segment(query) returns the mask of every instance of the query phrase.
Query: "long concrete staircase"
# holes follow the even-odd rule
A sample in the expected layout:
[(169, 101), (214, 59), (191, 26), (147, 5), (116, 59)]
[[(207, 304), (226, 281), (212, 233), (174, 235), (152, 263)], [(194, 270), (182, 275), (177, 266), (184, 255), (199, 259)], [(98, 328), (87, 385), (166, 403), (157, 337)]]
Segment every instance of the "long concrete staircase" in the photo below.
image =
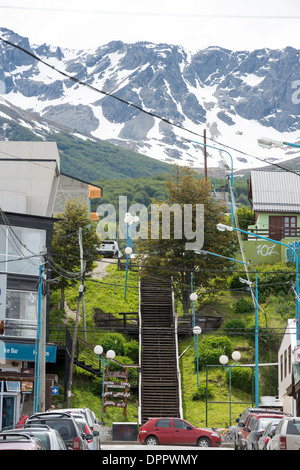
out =
[(178, 361), (178, 353), (176, 327), (176, 319), (174, 313), (171, 281), (158, 281), (141, 279), (140, 284), (140, 389), (140, 400), (139, 420), (141, 425), (151, 417), (181, 417), (181, 388)]

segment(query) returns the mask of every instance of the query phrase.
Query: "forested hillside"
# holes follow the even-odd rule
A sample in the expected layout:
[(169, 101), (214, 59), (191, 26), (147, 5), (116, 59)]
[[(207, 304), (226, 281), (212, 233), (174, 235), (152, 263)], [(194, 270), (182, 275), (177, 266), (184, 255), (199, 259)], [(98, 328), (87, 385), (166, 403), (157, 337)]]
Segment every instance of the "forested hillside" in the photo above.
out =
[[(138, 203), (145, 205), (148, 209), (153, 199), (158, 202), (166, 201), (167, 193), (165, 186), (168, 173), (138, 178), (106, 179), (100, 179), (95, 182), (103, 188), (103, 197), (92, 202), (93, 206), (93, 210), (96, 210), (98, 204), (108, 203), (113, 204), (116, 209), (119, 204), (119, 196), (127, 196), (128, 209), (131, 204)], [(236, 201), (237, 204), (248, 206), (250, 205), (248, 198), (248, 186), (247, 179), (243, 179), (241, 178), (234, 182), (234, 189)], [(229, 185), (227, 179), (216, 179), (215, 184), (217, 188)], [(214, 181), (211, 181), (213, 187)]]

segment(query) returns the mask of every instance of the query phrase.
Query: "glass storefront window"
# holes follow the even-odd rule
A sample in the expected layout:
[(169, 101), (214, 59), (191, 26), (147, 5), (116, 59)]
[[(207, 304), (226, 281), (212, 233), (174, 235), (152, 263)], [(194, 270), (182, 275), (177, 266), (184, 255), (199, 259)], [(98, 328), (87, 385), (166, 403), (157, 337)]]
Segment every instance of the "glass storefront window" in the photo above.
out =
[(20, 227), (8, 227), (4, 225), (0, 225), (0, 272), (15, 273), (27, 275), (38, 275), (41, 262), (39, 254), (46, 242), (46, 232), (42, 230)]
[(6, 316), (4, 322), (4, 332), (5, 336), (16, 336), (30, 338), (36, 338), (37, 334), (38, 308), (38, 293), (36, 292), (11, 290), (7, 289), (6, 306)]

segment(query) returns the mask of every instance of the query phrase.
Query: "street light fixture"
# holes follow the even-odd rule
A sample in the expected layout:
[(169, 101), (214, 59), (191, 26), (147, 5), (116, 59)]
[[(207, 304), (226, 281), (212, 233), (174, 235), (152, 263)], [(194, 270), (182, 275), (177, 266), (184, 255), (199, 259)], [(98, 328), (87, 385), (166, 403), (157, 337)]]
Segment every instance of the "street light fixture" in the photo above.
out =
[[(258, 358), (258, 347), (259, 349), (258, 340), (258, 279), (257, 272), (254, 267), (250, 264), (237, 259), (231, 258), (204, 250), (195, 250), (195, 254), (212, 255), (221, 258), (225, 259), (245, 265), (250, 267), (253, 271), (255, 275), (255, 403), (257, 408), (259, 404), (259, 381)], [(219, 223), (217, 227), (222, 226), (222, 230), (225, 230), (227, 226)], [(229, 230), (235, 229), (232, 227), (228, 227)], [(222, 359), (225, 360), (225, 358)]]
[(193, 330), (194, 338), (196, 335), (197, 341), (197, 388), (199, 388), (199, 364), (198, 360), (199, 356), (198, 343), (198, 337), (201, 333), (202, 331), (201, 327), (197, 326), (194, 326)]
[(298, 144), (281, 141), (277, 141), (272, 139), (265, 138), (262, 138), (258, 139), (258, 144), (263, 147), (268, 148), (274, 147), (279, 148), (283, 148), (284, 146), (288, 146), (293, 147), (300, 148), (300, 145)]
[(224, 230), (232, 231), (234, 230), (245, 234), (269, 241), (276, 243), (285, 247), (293, 252), (295, 260), (296, 268), (296, 277), (295, 281), (296, 297), (296, 339), (297, 345), (299, 342), (299, 305), (300, 301), (299, 292), (299, 262), (297, 254), (294, 248), (291, 246), (277, 240), (272, 239), (253, 233), (248, 232), (244, 230), (234, 227), (219, 223), (216, 228), (220, 231), (226, 231)]
[(229, 416), (230, 426), (231, 424), (231, 369), (236, 366), (241, 357), (241, 355), (239, 351), (234, 351), (232, 354), (232, 359), (236, 362), (232, 365), (229, 365), (229, 366), (228, 370), (225, 366), (228, 362), (229, 359), (228, 358), (226, 355), (222, 355), (219, 357), (219, 361), (223, 367), (228, 373), (229, 371), (229, 407), (230, 405), (229, 412)]
[[(195, 301), (197, 301), (198, 297), (196, 293), (194, 292), (193, 291), (193, 273), (191, 273), (191, 290), (190, 299), (192, 306), (192, 313), (193, 323), (193, 327), (195, 327)], [(194, 350), (195, 348), (195, 335), (194, 337)]]
[[(103, 423), (104, 413), (104, 391), (105, 373), (105, 369), (114, 358), (116, 353), (112, 350), (108, 350), (105, 357), (101, 357), (101, 356), (103, 352), (103, 347), (100, 345), (96, 345), (94, 348), (94, 352), (102, 364), (102, 411), (101, 415), (102, 419), (102, 423)], [(106, 359), (107, 357), (108, 361), (106, 363)]]
[(125, 248), (126, 260), (126, 269), (125, 284), (125, 288), (124, 297), (126, 300), (128, 271), (129, 259), (132, 253), (131, 243), (132, 227), (133, 223), (138, 223), (139, 221), (139, 217), (137, 216), (132, 216), (130, 212), (127, 212), (124, 217), (124, 221), (127, 225), (127, 247)]

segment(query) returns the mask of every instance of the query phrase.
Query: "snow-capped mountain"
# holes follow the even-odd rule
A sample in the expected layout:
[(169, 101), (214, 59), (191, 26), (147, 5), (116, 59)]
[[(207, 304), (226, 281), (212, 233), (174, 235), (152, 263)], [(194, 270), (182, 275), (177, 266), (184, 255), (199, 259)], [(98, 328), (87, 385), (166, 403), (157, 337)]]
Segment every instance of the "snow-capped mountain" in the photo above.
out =
[[(0, 28), (0, 36), (41, 58), (48, 66), (20, 50), (0, 41), (0, 95), (14, 105), (90, 136), (102, 139), (162, 161), (203, 167), (203, 146), (185, 142), (183, 138), (203, 143), (203, 133), (206, 128), (207, 144), (218, 149), (208, 148), (208, 167), (231, 166), (228, 154), (219, 150), (223, 148), (229, 152), (233, 159), (235, 169), (263, 166), (271, 161), (279, 163), (297, 156), (299, 150), (290, 148), (265, 150), (258, 146), (257, 139), (263, 136), (277, 140), (296, 143), (300, 141), (300, 51), (290, 47), (280, 50), (232, 51), (218, 47), (210, 47), (193, 54), (176, 45), (144, 43), (126, 44), (116, 40), (93, 50), (71, 50), (45, 44), (37, 45), (7, 29)], [(73, 80), (62, 74), (58, 70), (77, 79)], [(80, 84), (77, 80), (86, 83), (89, 87)], [(119, 100), (107, 95), (115, 95)]]

